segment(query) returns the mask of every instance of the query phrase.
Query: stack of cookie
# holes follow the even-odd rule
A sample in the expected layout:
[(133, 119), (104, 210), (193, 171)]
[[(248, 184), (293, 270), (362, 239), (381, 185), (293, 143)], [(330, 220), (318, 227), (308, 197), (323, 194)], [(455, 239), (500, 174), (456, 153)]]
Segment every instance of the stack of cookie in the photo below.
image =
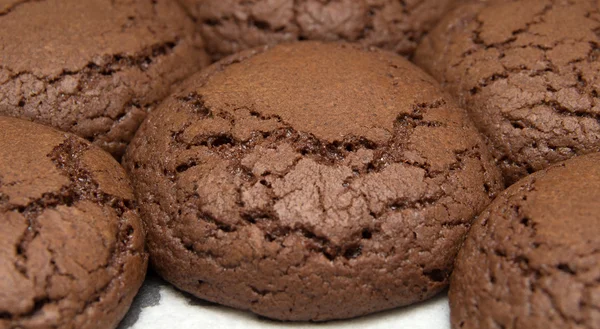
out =
[(0, 5), (0, 170), (0, 218), (6, 227), (0, 233), (0, 328), (116, 328), (142, 283), (148, 262), (169, 283), (200, 298), (280, 320), (319, 321), (350, 318), (419, 302), (434, 296), (449, 285), (452, 328), (600, 328), (600, 152), (600, 3), (596, 0), (498, 0), (476, 1), (426, 0), (300, 0), (228, 0), (30, 1), (10, 0)]

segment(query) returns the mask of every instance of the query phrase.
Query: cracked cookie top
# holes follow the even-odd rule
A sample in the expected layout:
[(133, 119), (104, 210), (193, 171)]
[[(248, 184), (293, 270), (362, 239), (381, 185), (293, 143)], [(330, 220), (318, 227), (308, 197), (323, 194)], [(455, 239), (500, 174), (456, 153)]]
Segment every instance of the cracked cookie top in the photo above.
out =
[(424, 39), (415, 56), (415, 61), (439, 80), (444, 87), (454, 94), (469, 112), (476, 125), (489, 139), (493, 147), (493, 152), (509, 184), (530, 173), (571, 157), (600, 150), (600, 59), (600, 3), (596, 0), (527, 0), (515, 1), (493, 0), (462, 5), (451, 13)]
[(250, 50), (222, 60), (188, 80), (182, 89), (168, 98), (141, 126), (123, 161), (130, 172), (148, 230), (148, 244), (156, 270), (178, 287), (206, 299), (279, 319), (316, 321), (352, 317), (419, 301), (434, 295), (445, 287), (458, 246), (472, 219), (502, 187), (501, 178), (475, 128), (465, 115), (428, 75), (394, 53), (342, 43), (301, 42)]
[(450, 6), (453, 0), (341, 0), (333, 1), (311, 0), (255, 0), (251, 1), (231, 0), (180, 0), (196, 19), (200, 31), (207, 43), (207, 50), (215, 60), (239, 51), (253, 47), (287, 41), (308, 40), (334, 41), (341, 40), (357, 42), (365, 46), (378, 46), (410, 57), (423, 36), (427, 33)]
[(129, 182), (122, 167), (107, 153), (70, 134), (59, 132), (51, 128), (14, 118), (0, 117), (0, 218), (3, 226), (0, 235), (0, 328), (115, 328), (126, 312), (144, 278), (147, 264), (147, 255), (144, 249), (144, 235)]
[(600, 218), (600, 154), (595, 153), (578, 157), (535, 173), (519, 181), (497, 197), (475, 222), (459, 254), (452, 277), (449, 295), (450, 299), (452, 327), (465, 329), (486, 328), (580, 328), (596, 329), (600, 324)]
[(13, 1), (0, 3), (0, 41), (2, 56), (0, 64), (0, 114), (31, 119), (76, 134), (93, 142), (118, 157), (123, 154), (126, 146), (148, 111), (168, 95), (172, 84), (182, 80), (206, 64), (208, 60), (200, 39), (194, 36), (193, 23), (175, 1), (131, 0), (127, 1), (93, 0), (87, 1), (71, 0)]

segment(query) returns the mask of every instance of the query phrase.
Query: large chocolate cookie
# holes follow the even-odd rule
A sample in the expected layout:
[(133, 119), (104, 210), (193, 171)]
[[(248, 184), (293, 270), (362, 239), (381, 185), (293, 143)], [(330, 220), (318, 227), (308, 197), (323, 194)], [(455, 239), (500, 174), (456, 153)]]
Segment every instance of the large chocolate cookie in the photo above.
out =
[(123, 169), (109, 154), (70, 134), (56, 131), (51, 128), (14, 118), (0, 117), (0, 255), (0, 328), (99, 328), (115, 328), (126, 312), (144, 278), (147, 264), (147, 255), (144, 250), (144, 237), (140, 219), (135, 208), (131, 187)]
[(501, 194), (475, 222), (458, 256), (452, 276), (449, 296), (450, 300), (452, 327), (456, 329), (579, 328), (600, 329), (600, 210), (600, 154), (596, 153), (575, 158), (524, 178)]
[(547, 167), (551, 164), (578, 155), (600, 151), (600, 8), (598, 0), (523, 0), (517, 1), (491, 0), (486, 2), (474, 2), (459, 7), (445, 18), (421, 44), (414, 60), (436, 77), (467, 109), (478, 127), (489, 139), (494, 148), (494, 155), (510, 183), (527, 174)]
[(435, 81), (401, 57), (384, 51), (360, 49), (352, 45), (304, 42), (248, 51), (221, 61), (187, 81), (186, 88), (166, 100), (156, 111), (152, 112), (132, 142), (123, 163), (130, 172), (148, 230), (149, 248), (156, 270), (173, 284), (202, 298), (278, 319), (293, 320), (324, 320), (352, 317), (412, 303), (431, 297), (445, 287), (458, 246), (474, 215), (483, 209), (501, 187), (500, 176), (466, 114), (441, 92)]
[(349, 0), (333, 1), (311, 0), (256, 0), (252, 1), (234, 0), (180, 0), (197, 20), (198, 27), (207, 44), (207, 49), (214, 59), (219, 59), (225, 56), (248, 48), (285, 41), (308, 39), (333, 41), (338, 40), (352, 41), (368, 46), (376, 46), (391, 50), (403, 55), (411, 55), (424, 34), (428, 32), (450, 6), (453, 0)]
[(147, 112), (168, 95), (172, 84), (180, 81), (206, 64), (208, 60), (200, 40), (193, 37), (193, 24), (176, 2), (168, 0), (85, 0), (64, 0), (22, 1), (11, 0), (0, 3), (0, 114), (31, 119), (78, 135), (92, 141), (119, 158)]

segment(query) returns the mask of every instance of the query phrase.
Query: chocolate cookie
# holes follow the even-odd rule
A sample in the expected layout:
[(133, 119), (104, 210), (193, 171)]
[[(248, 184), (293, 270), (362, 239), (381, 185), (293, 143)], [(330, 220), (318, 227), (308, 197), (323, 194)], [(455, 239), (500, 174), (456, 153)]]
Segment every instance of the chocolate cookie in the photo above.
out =
[(223, 60), (187, 81), (186, 88), (166, 99), (145, 121), (127, 151), (124, 162), (131, 175), (148, 231), (148, 244), (154, 267), (162, 276), (181, 289), (205, 299), (282, 320), (325, 320), (347, 318), (409, 304), (431, 297), (445, 287), (459, 245), (474, 215), (488, 204), (492, 195), (501, 189), (500, 174), (467, 116), (440, 89), (435, 81), (401, 57), (385, 51), (363, 49), (353, 45), (301, 42), (250, 50)]
[(328, 41), (343, 40), (357, 42), (363, 45), (381, 47), (407, 56), (411, 55), (424, 34), (428, 32), (450, 6), (453, 0), (352, 0), (332, 1), (310, 0), (257, 0), (253, 1), (231, 0), (181, 0), (195, 18), (201, 33), (207, 43), (207, 50), (215, 60), (239, 51), (253, 47), (287, 41), (310, 39)]
[(15, 1), (0, 3), (0, 41), (2, 57), (0, 64), (0, 114), (30, 119), (79, 135), (119, 157), (122, 153), (148, 111), (169, 94), (171, 85), (185, 78), (209, 62), (200, 39), (193, 37), (193, 23), (175, 1), (157, 0), (112, 1), (108, 0), (69, 0)]
[(58, 328), (97, 329), (115, 328), (126, 312), (144, 278), (147, 265), (147, 255), (144, 249), (144, 237), (140, 219), (134, 205), (132, 191), (124, 171), (111, 155), (75, 136), (44, 126), (14, 118), (0, 117), (0, 240), (0, 328)]
[(600, 219), (600, 154), (596, 153), (575, 158), (524, 178), (501, 194), (475, 222), (457, 258), (449, 292), (452, 327), (457, 329), (518, 328), (600, 328)]
[(436, 77), (446, 89), (450, 90), (470, 113), (479, 129), (488, 137), (493, 147), (493, 153), (509, 182), (513, 182), (527, 174), (547, 167), (551, 164), (578, 155), (600, 151), (600, 24), (600, 2), (593, 0), (566, 1), (558, 0), (524, 0), (518, 1), (492, 0), (462, 5), (448, 15), (421, 44), (415, 56), (415, 61)]

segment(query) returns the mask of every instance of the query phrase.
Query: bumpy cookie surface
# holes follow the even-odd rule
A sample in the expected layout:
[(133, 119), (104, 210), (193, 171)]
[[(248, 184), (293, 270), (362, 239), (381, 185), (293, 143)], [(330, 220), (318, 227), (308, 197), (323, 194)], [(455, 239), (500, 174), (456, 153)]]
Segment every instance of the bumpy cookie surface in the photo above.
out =
[(0, 328), (87, 328), (115, 328), (126, 312), (145, 275), (147, 263), (141, 222), (134, 206), (132, 191), (124, 171), (109, 154), (70, 134), (59, 132), (51, 128), (14, 118), (0, 117), (0, 255)]
[(449, 296), (450, 300), (452, 327), (456, 329), (529, 328), (600, 328), (600, 202), (600, 154), (596, 153), (575, 158), (524, 178), (501, 194), (475, 222), (458, 256), (452, 276)]
[(600, 150), (600, 9), (600, 2), (593, 0), (564, 1), (560, 0), (493, 1), (467, 4), (459, 7), (445, 18), (421, 44), (415, 56), (415, 61), (438, 79), (442, 85), (453, 93), (470, 113), (479, 129), (488, 137), (494, 148), (494, 155), (510, 183), (529, 173), (545, 168), (551, 164), (575, 156)]
[(329, 41), (343, 40), (355, 42), (368, 46), (376, 46), (391, 50), (403, 55), (411, 55), (424, 34), (428, 32), (450, 6), (453, 0), (350, 0), (332, 1), (310, 0), (256, 0), (252, 1), (232, 0), (180, 0), (197, 20), (200, 31), (207, 43), (207, 49), (215, 60), (236, 52), (253, 47), (280, 42), (307, 39)]
[(149, 248), (154, 266), (162, 276), (180, 288), (202, 298), (283, 320), (324, 320), (352, 317), (416, 302), (432, 296), (445, 287), (457, 249), (474, 215), (490, 201), (490, 196), (501, 188), (500, 176), (466, 114), (441, 92), (435, 81), (401, 57), (384, 51), (360, 49), (352, 45), (304, 42), (248, 51), (217, 63), (188, 81), (185, 89), (168, 98), (140, 128), (125, 157), (126, 170), (130, 171), (148, 229)]
[(208, 60), (201, 41), (193, 36), (193, 25), (175, 1), (129, 0), (114, 1), (106, 0), (60, 0), (26, 1), (9, 0), (0, 2), (0, 35), (1, 55), (0, 68), (0, 114), (29, 119), (71, 132), (92, 141), (119, 158), (147, 112), (168, 95), (172, 84), (182, 80), (206, 64)]

